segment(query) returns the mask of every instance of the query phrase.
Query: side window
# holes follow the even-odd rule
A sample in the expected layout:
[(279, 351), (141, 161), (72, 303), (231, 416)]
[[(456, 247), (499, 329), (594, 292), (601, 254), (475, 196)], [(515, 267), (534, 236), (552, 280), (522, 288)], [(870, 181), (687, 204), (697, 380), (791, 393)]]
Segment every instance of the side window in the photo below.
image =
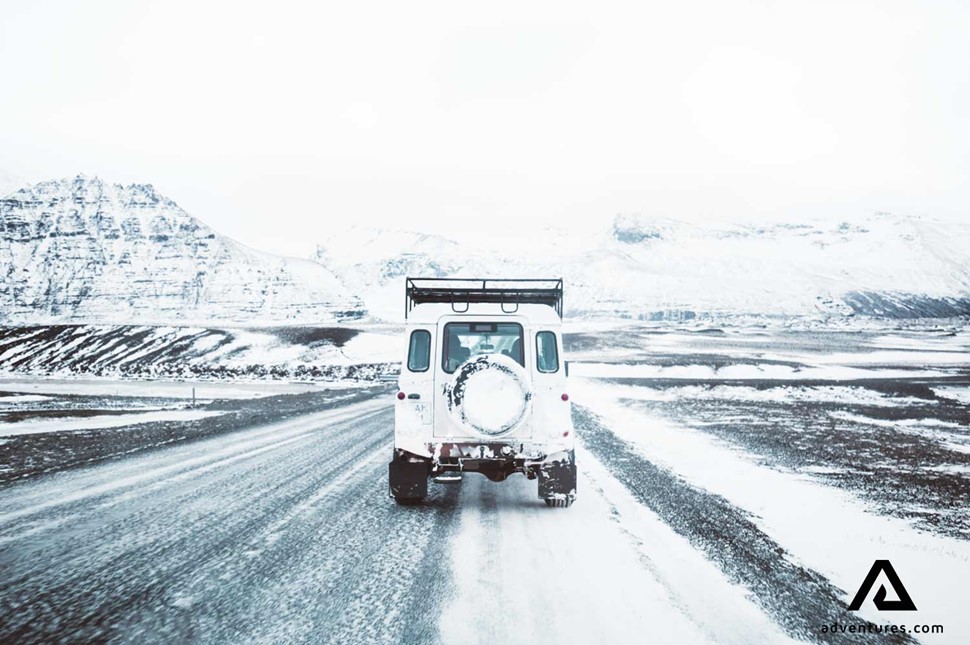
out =
[(558, 372), (559, 368), (559, 361), (556, 337), (553, 332), (545, 331), (541, 331), (536, 334), (537, 368), (539, 372), (548, 373)]
[(414, 372), (423, 372), (428, 370), (430, 364), (431, 342), (431, 335), (429, 331), (425, 330), (416, 330), (411, 333), (409, 348), (408, 359), (408, 370)]

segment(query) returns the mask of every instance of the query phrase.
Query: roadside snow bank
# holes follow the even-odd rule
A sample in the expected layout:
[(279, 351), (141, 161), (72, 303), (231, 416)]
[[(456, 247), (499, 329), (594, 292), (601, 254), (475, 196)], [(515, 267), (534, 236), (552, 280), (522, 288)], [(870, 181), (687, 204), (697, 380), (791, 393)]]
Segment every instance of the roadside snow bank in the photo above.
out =
[[(575, 378), (571, 384), (574, 401), (598, 413), (617, 435), (638, 447), (646, 458), (673, 471), (695, 485), (722, 496), (751, 514), (758, 527), (805, 565), (825, 575), (844, 592), (848, 604), (875, 559), (890, 559), (920, 611), (906, 619), (908, 623), (943, 624), (947, 633), (933, 636), (933, 642), (959, 643), (970, 630), (970, 614), (966, 613), (963, 592), (970, 569), (970, 542), (918, 531), (907, 521), (878, 514), (849, 492), (827, 486), (810, 476), (793, 475), (760, 465), (755, 459), (708, 435), (621, 405), (616, 387)], [(888, 619), (867, 602), (859, 613), (860, 617), (881, 625)]]

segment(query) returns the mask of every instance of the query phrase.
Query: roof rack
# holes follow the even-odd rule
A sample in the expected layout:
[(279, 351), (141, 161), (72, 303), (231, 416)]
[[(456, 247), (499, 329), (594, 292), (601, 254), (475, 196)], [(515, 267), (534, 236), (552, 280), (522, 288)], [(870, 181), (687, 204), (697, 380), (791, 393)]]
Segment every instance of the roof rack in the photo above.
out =
[(561, 319), (563, 314), (563, 282), (562, 278), (544, 279), (489, 279), (467, 278), (415, 278), (407, 277), (406, 282), (406, 297), (405, 320), (413, 307), (419, 304), (430, 303), (468, 304), (473, 303), (527, 304), (542, 304), (552, 307)]

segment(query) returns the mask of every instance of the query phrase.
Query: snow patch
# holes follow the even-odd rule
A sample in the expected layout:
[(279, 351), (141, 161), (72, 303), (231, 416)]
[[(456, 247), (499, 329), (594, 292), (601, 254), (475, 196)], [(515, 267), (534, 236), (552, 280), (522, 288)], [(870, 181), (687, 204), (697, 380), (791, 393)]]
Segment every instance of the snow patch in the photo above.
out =
[(666, 366), (647, 364), (619, 364), (570, 362), (570, 375), (597, 378), (640, 378), (706, 380), (808, 380), (837, 381), (867, 379), (884, 379), (947, 376), (946, 372), (921, 369), (906, 370), (896, 369), (866, 369), (844, 366), (816, 367), (797, 367), (773, 364), (735, 364), (722, 367), (701, 364)]
[(79, 418), (65, 418), (30, 420), (7, 423), (0, 422), (0, 436), (16, 436), (41, 433), (98, 429), (117, 428), (144, 423), (167, 421), (190, 421), (219, 415), (223, 412), (195, 410), (169, 410), (129, 414), (101, 415)]
[(932, 389), (937, 396), (954, 400), (962, 404), (970, 406), (970, 387), (935, 386)]
[[(0, 406), (11, 404), (37, 403), (42, 402), (49, 401), (51, 397), (36, 395), (13, 395), (11, 396), (0, 396)], [(0, 407), (0, 411), (4, 411), (4, 408)]]
[(775, 386), (764, 388), (757, 388), (749, 386), (721, 385), (705, 386), (701, 385), (661, 388), (620, 385), (615, 388), (616, 395), (625, 399), (669, 402), (683, 399), (698, 400), (718, 400), (781, 403), (804, 402), (878, 406), (898, 406), (920, 404), (926, 404), (926, 400), (910, 397), (892, 397), (864, 387), (854, 386), (817, 386), (813, 387)]

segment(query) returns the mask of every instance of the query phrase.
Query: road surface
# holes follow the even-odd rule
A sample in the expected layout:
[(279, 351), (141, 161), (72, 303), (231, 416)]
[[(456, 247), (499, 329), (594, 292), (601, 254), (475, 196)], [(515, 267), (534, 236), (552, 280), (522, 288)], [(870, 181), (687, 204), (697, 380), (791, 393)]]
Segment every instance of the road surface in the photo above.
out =
[[(518, 475), (499, 485), (473, 474), (456, 484), (433, 484), (428, 501), (419, 507), (398, 507), (386, 494), (386, 466), (392, 446), (392, 403), (383, 396), (126, 458), (40, 477), (0, 488), (0, 642), (410, 643), (577, 642), (865, 642), (859, 635), (820, 634), (822, 622), (860, 620), (845, 611), (842, 591), (794, 560), (730, 503), (646, 462), (591, 415), (580, 413), (580, 498), (571, 509), (548, 509), (536, 496), (535, 484)], [(872, 642), (903, 642), (881, 636)]]

